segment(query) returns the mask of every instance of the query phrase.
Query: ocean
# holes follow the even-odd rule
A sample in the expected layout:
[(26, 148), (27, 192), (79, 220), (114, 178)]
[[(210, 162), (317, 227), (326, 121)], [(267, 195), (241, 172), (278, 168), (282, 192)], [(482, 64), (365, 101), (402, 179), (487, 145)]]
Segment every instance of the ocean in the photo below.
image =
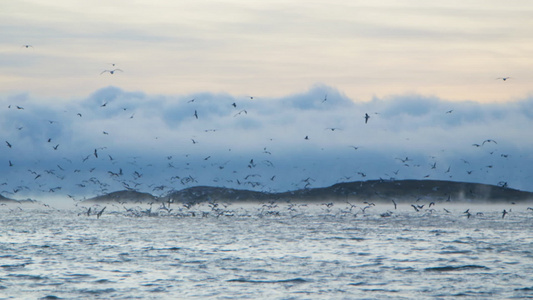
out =
[[(523, 204), (438, 204), (430, 208), (426, 205), (417, 211), (409, 204), (370, 204), (327, 203), (300, 203), (200, 204), (187, 208), (176, 203), (164, 209), (157, 204), (111, 204), (98, 216), (104, 205), (89, 207), (75, 206), (58, 209), (37, 204), (0, 206), (0, 299), (458, 299), (516, 299), (533, 298), (533, 211)], [(508, 213), (502, 218), (504, 208)]]

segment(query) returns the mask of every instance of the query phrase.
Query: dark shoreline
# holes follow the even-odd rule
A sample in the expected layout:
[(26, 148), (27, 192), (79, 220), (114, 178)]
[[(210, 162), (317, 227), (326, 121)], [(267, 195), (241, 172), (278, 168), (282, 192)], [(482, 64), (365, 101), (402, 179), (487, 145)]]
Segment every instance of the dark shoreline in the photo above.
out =
[(187, 188), (169, 193), (165, 196), (159, 197), (146, 193), (131, 191), (118, 191), (84, 200), (84, 202), (166, 202), (197, 203), (215, 201), (242, 202), (289, 201), (298, 202), (337, 201), (368, 201), (381, 202), (394, 200), (399, 203), (408, 203), (418, 200), (430, 199), (437, 202), (468, 203), (524, 202), (533, 201), (533, 193), (499, 186), (474, 183), (433, 180), (398, 180), (392, 181), (376, 180), (339, 183), (328, 187), (303, 189), (278, 193), (261, 192), (249, 190), (207, 186), (199, 186)]

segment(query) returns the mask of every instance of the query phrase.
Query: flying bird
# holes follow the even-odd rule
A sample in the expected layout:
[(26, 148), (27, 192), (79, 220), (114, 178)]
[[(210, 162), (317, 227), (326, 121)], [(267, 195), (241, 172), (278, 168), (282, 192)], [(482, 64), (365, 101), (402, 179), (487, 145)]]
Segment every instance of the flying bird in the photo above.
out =
[(243, 113), (247, 114), (247, 111), (243, 109), (243, 110), (240, 111), (236, 114), (233, 116), (235, 117)]
[(370, 117), (366, 112), (364, 117), (365, 119), (365, 124), (367, 124), (368, 120)]
[(488, 140), (483, 141), (482, 145), (486, 144), (484, 143), (492, 142), (496, 144), (498, 143), (496, 141), (491, 139), (486, 139)]
[(101, 75), (107, 72), (111, 74), (112, 75), (117, 71), (123, 72), (123, 70), (119, 69), (115, 69), (111, 70), (105, 70), (100, 73), (100, 75)]
[(198, 115), (196, 110), (195, 109), (194, 115), (196, 119), (198, 119)]
[(35, 48), (33, 46), (29, 44), (24, 44), (26, 45), (22, 45), (21, 48)]
[(500, 79), (504, 81), (508, 80), (509, 79), (513, 77), (499, 77), (497, 78), (496, 79), (496, 80), (500, 80)]
[(8, 147), (11, 148), (12, 148), (12, 145), (7, 141), (5, 141)]
[(104, 206), (102, 210), (100, 210), (97, 214), (97, 218), (98, 220), (103, 213), (106, 208), (106, 206)]

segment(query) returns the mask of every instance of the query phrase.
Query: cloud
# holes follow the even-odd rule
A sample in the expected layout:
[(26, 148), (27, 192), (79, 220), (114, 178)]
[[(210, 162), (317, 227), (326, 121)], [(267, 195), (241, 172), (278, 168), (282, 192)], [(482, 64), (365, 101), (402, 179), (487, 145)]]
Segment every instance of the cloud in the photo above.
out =
[[(533, 163), (533, 141), (528, 138), (533, 114), (533, 98), (529, 97), (509, 104), (465, 102), (456, 102), (415, 94), (407, 94), (374, 99), (367, 102), (354, 102), (334, 87), (318, 84), (304, 92), (275, 98), (259, 98), (242, 95), (202, 92), (184, 95), (156, 95), (124, 90), (112, 86), (100, 89), (83, 99), (42, 99), (26, 94), (13, 95), (0, 99), (1, 135), (3, 139), (0, 172), (5, 175), (2, 189), (5, 196), (30, 196), (66, 194), (89, 196), (126, 188), (134, 188), (140, 191), (163, 194), (171, 190), (196, 185), (211, 185), (270, 191), (283, 191), (306, 187), (326, 186), (342, 181), (377, 179), (436, 179), (479, 182), (493, 184), (505, 182), (511, 187), (532, 191), (531, 180), (533, 173), (528, 167)], [(365, 113), (371, 115), (367, 125), (364, 121)], [(6, 140), (13, 146), (7, 147)]]

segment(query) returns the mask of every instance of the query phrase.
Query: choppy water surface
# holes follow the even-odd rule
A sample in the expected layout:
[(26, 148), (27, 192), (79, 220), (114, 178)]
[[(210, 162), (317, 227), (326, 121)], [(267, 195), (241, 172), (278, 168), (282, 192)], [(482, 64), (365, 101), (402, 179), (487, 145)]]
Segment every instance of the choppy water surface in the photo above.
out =
[(313, 299), (336, 298), (398, 299), (447, 298), (533, 298), (533, 212), (525, 206), (505, 206), (511, 213), (502, 219), (502, 206), (470, 206), (471, 218), (462, 213), (467, 208), (448, 206), (449, 213), (438, 207), (418, 212), (406, 205), (391, 210), (390, 216), (380, 215), (387, 211), (378, 205), (363, 212), (358, 208), (349, 208), (346, 204), (294, 206), (284, 205), (233, 205), (218, 216), (206, 207), (197, 207), (194, 216), (186, 210), (178, 214), (140, 215), (141, 207), (128, 211), (124, 208), (107, 208), (100, 218), (80, 213), (81, 209), (56, 210), (49, 208), (35, 209), (4, 206), (0, 211), (0, 299), (73, 299), (210, 298), (217, 299), (232, 298)]

